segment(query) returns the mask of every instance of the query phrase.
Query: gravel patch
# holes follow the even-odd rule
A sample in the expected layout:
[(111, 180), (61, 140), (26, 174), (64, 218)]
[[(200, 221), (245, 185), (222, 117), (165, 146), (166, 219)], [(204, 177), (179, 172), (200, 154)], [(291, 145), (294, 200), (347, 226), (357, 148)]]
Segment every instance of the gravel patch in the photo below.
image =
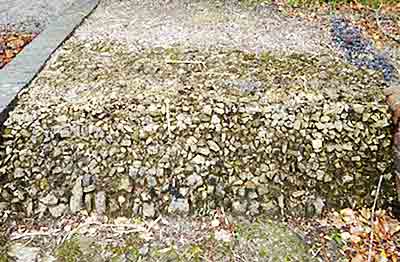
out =
[(178, 1), (103, 1), (94, 13), (80, 28), (76, 34), (77, 38), (82, 41), (111, 39), (125, 42), (130, 48), (181, 45), (199, 47), (223, 47), (238, 48), (244, 50), (258, 51), (264, 49), (281, 52), (318, 53), (323, 51), (325, 44), (329, 42), (329, 36), (315, 25), (295, 18), (284, 17), (271, 7), (267, 6), (261, 6), (256, 9), (244, 9), (235, 1), (228, 1), (224, 4), (217, 2), (176, 0)]
[(331, 22), (332, 30), (331, 28), (333, 42), (339, 49), (341, 51), (348, 62), (360, 68), (364, 67), (382, 72), (384, 77), (385, 81), (390, 82), (396, 79), (399, 80), (397, 70), (389, 61), (388, 57), (384, 54), (377, 51), (371, 40), (364, 37), (360, 29), (351, 25), (346, 19), (337, 17), (332, 17)]

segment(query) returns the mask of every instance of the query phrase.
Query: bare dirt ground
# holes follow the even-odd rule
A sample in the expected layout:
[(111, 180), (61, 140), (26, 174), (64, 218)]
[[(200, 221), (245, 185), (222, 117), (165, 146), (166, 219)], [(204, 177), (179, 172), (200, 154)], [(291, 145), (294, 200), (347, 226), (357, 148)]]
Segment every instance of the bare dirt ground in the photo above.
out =
[(266, 218), (250, 221), (245, 218), (234, 217), (217, 212), (208, 216), (192, 217), (170, 216), (161, 216), (153, 220), (130, 219), (123, 217), (106, 220), (94, 216), (66, 217), (60, 220), (37, 223), (27, 223), (23, 226), (17, 226), (9, 236), (11, 240), (7, 246), (7, 254), (18, 261), (281, 261), (285, 259), (289, 261), (316, 261), (317, 251), (309, 251), (310, 247), (306, 245), (298, 235), (288, 230), (287, 224)]

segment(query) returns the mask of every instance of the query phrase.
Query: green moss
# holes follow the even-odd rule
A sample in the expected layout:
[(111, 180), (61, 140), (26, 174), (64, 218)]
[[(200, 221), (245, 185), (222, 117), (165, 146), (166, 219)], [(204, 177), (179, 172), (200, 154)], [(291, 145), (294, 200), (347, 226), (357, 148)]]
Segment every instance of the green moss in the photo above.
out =
[[(106, 249), (112, 252), (113, 256), (112, 255), (112, 260), (119, 261), (119, 257), (124, 256), (129, 256), (130, 259), (136, 259), (140, 257), (141, 255), (139, 251), (140, 247), (144, 244), (144, 240), (137, 234), (132, 234), (127, 237), (123, 242), (123, 243), (116, 246), (107, 246)], [(143, 223), (143, 222), (140, 218), (136, 218), (132, 223)]]
[(10, 133), (12, 133), (12, 129), (8, 128), (4, 128), (3, 131), (3, 136), (7, 136), (5, 137), (9, 136), (13, 135)]
[(183, 255), (182, 257), (182, 253), (178, 250), (176, 246), (172, 244), (168, 247), (160, 249), (154, 250), (152, 251), (151, 256), (157, 259), (159, 259), (165, 261), (185, 261)]
[(181, 54), (180, 49), (176, 48), (169, 48), (165, 49), (165, 54), (166, 52), (167, 56), (166, 58), (172, 60), (179, 60), (179, 58)]
[(195, 262), (199, 262), (202, 261), (202, 257), (204, 253), (204, 251), (202, 247), (200, 245), (196, 244), (192, 244), (188, 249), (187, 253), (188, 253), (190, 258)]
[(260, 56), (260, 61), (263, 63), (268, 63), (271, 58), (271, 53), (266, 51), (264, 51), (260, 53), (259, 58)]
[(109, 249), (115, 255), (112, 257), (118, 257), (122, 255), (126, 255), (128, 254), (132, 257), (137, 258), (140, 256), (139, 249), (137, 246), (132, 246), (124, 244), (126, 245), (123, 246), (113, 247)]
[(268, 247), (264, 246), (260, 247), (259, 251), (259, 255), (261, 258), (265, 258), (268, 257), (269, 251)]
[(72, 239), (64, 242), (63, 245), (58, 248), (55, 253), (58, 259), (58, 261), (65, 262), (73, 262), (80, 261), (80, 257), (82, 256), (82, 252), (80, 249), (79, 239)]
[(240, 3), (245, 7), (253, 7), (260, 4), (264, 3), (269, 4), (273, 2), (270, 0), (240, 0)]

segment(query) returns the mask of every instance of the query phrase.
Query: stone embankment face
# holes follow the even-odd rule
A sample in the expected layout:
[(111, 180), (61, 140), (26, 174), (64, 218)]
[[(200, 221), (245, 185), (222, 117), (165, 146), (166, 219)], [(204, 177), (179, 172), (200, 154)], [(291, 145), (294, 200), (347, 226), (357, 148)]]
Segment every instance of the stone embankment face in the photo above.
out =
[(393, 172), (396, 182), (397, 200), (400, 201), (400, 148), (399, 131), (400, 103), (399, 104), (400, 99), (399, 95), (400, 91), (400, 73), (397, 68), (393, 64), (398, 62), (398, 49), (393, 49), (393, 59), (389, 60), (387, 54), (386, 55), (376, 49), (372, 41), (364, 37), (360, 28), (354, 27), (348, 20), (334, 16), (331, 20), (331, 34), (333, 42), (343, 55), (346, 61), (360, 68), (369, 68), (381, 72), (388, 87), (384, 91), (387, 103), (390, 107), (392, 114), (394, 145), (394, 167)]
[(383, 200), (393, 196), (390, 110), (382, 90), (385, 84), (381, 76), (370, 70), (360, 70), (324, 55), (316, 56), (297, 55), (279, 56), (264, 52), (258, 54), (231, 49), (159, 48), (130, 51), (116, 42), (100, 42), (84, 44), (72, 38), (61, 48), (35, 80), (29, 90), (20, 96), (17, 105), (6, 122), (2, 135), (0, 159), (0, 173), (2, 184), (0, 195), (0, 210), (40, 217), (48, 213), (55, 217), (84, 209), (114, 216), (135, 214), (152, 217), (160, 213), (192, 212), (201, 213), (219, 207), (238, 213), (253, 215), (263, 212), (302, 215), (318, 214), (324, 206), (342, 206), (371, 204), (379, 175), (385, 174)]

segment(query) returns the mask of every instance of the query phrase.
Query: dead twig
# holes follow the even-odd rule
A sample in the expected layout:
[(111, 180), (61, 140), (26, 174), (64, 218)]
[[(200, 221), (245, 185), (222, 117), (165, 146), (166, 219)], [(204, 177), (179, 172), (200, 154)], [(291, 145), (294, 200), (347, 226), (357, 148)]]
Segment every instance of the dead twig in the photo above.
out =
[(82, 228), (85, 226), (86, 226), (97, 223), (98, 222), (89, 222), (81, 224), (79, 226), (72, 230), (64, 236), (58, 244), (59, 245), (63, 244), (64, 242), (68, 240), (76, 233)]
[(392, 64), (392, 65), (399, 75), (400, 75), (400, 69), (399, 66), (398, 68), (399, 64), (397, 64), (397, 61), (393, 61)]
[[(134, 224), (103, 224), (99, 222), (94, 221), (90, 221), (82, 224), (77, 227), (64, 236), (64, 238), (60, 241), (59, 245), (70, 239), (75, 234), (79, 232), (82, 228), (93, 225), (99, 226), (101, 228), (111, 228), (114, 232), (121, 233), (131, 233), (142, 232), (146, 232), (146, 228), (142, 225)], [(115, 230), (115, 228), (126, 228), (129, 230)]]
[(51, 236), (58, 234), (55, 232), (31, 232), (29, 233), (17, 234), (16, 236), (12, 236), (10, 237), (10, 241), (18, 240), (24, 238), (32, 238), (38, 236), (44, 236), (53, 237)]
[(160, 221), (162, 217), (160, 216), (152, 222), (148, 227), (146, 231), (147, 233), (151, 231), (150, 230), (159, 222), (159, 219)]
[(205, 63), (201, 61), (197, 61), (185, 60), (166, 60), (166, 63), (169, 64), (198, 64), (205, 65)]
[(322, 248), (321, 247), (316, 250), (315, 251), (311, 250), (311, 252), (310, 252), (312, 256), (312, 257), (316, 257), (319, 256), (320, 253)]
[(368, 262), (371, 262), (372, 256), (372, 248), (374, 233), (373, 227), (375, 215), (375, 211), (378, 198), (383, 178), (382, 174), (379, 179), (378, 185), (374, 201), (373, 206), (371, 212), (371, 220), (370, 222), (371, 226), (370, 239), (368, 255)]

